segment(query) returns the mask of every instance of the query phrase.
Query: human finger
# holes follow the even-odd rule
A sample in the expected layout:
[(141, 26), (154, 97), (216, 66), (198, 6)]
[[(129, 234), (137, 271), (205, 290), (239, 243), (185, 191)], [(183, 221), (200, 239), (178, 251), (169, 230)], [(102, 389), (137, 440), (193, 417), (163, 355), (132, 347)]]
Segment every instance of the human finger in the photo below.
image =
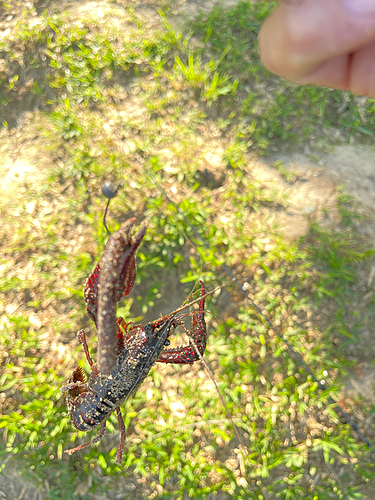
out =
[[(361, 14), (347, 7), (348, 0), (286, 0), (277, 6), (275, 10), (266, 20), (260, 32), (260, 50), (263, 61), (270, 70), (293, 81), (314, 83), (342, 88), (360, 89), (362, 94), (365, 88), (372, 88), (372, 76), (375, 72), (374, 57), (365, 63), (366, 58), (372, 55), (371, 45), (375, 40), (375, 15)], [(365, 64), (370, 64), (365, 75), (367, 81), (361, 82)], [(367, 0), (367, 2), (373, 2), (375, 11), (375, 1)]]

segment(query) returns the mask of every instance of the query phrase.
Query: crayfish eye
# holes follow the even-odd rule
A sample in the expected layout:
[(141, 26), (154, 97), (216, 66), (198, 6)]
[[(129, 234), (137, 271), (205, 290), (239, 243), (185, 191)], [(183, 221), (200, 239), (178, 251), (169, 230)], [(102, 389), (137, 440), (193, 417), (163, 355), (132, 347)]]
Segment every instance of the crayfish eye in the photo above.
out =
[(166, 339), (164, 344), (165, 346), (169, 346), (171, 343), (169, 339)]
[(153, 328), (150, 324), (147, 324), (144, 328), (145, 333), (148, 334), (152, 334), (154, 329)]

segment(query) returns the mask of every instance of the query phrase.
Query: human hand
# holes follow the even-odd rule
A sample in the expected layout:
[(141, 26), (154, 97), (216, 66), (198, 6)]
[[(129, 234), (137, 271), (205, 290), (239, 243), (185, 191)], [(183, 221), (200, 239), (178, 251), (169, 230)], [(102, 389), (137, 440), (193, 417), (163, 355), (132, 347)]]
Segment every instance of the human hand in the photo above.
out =
[(259, 37), (260, 51), (263, 62), (270, 70), (296, 83), (314, 84), (352, 91), (357, 94), (375, 97), (375, 0), (283, 0), (266, 20), (261, 29)]

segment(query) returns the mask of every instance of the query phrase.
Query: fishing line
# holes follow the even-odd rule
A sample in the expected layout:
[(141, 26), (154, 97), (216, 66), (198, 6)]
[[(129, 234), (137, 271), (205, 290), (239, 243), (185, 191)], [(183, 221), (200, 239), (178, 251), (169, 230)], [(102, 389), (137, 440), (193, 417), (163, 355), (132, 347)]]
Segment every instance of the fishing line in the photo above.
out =
[[(250, 303), (287, 347), (289, 352), (292, 356), (303, 368), (311, 377), (321, 391), (325, 391), (328, 389), (325, 385), (325, 381), (319, 381), (312, 371), (302, 358), (284, 337), (278, 329), (263, 312), (246, 290), (246, 286), (242, 286), (240, 282), (228, 266), (224, 262), (220, 267), (231, 279), (235, 284), (239, 290), (243, 293)], [(177, 213), (181, 216), (185, 223), (193, 232), (197, 238), (201, 241), (205, 248), (209, 250), (214, 256), (216, 260), (219, 260), (215, 253), (211, 248), (208, 242), (203, 238), (194, 225), (190, 223), (184, 213), (180, 208), (168, 195), (165, 190), (156, 179), (151, 169), (149, 169), (150, 175), (154, 183), (168, 202), (170, 204), (174, 207)], [(366, 445), (370, 449), (373, 454), (375, 454), (375, 449), (354, 423), (349, 416), (331, 396), (329, 396), (328, 400), (330, 404), (334, 406), (336, 412), (341, 414), (349, 425), (352, 427), (359, 437)], [(191, 241), (187, 236), (187, 238), (198, 252), (199, 250)]]

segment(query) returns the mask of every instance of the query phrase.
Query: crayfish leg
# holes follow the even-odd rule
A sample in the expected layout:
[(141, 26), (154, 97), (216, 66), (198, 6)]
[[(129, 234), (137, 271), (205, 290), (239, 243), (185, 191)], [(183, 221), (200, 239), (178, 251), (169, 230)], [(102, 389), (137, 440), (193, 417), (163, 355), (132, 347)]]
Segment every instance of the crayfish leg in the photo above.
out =
[(122, 317), (118, 317), (117, 320), (118, 331), (117, 336), (117, 355), (118, 357), (126, 347), (126, 345), (133, 336), (139, 331), (138, 327), (133, 329), (129, 326), (135, 323), (131, 321), (126, 323)]
[(116, 322), (117, 322), (118, 329), (117, 334), (117, 356), (119, 356), (123, 351), (125, 347), (123, 331), (122, 332), (123, 325), (127, 325), (124, 321), (122, 317), (118, 317)]
[(185, 364), (192, 364), (199, 359), (200, 359), (193, 345), (193, 341), (202, 357), (203, 356), (207, 342), (207, 331), (204, 317), (205, 295), (205, 288), (203, 282), (200, 280), (201, 292), (200, 296), (201, 298), (198, 312), (193, 313), (192, 318), (192, 327), (189, 334), (190, 340), (188, 346), (179, 346), (175, 348), (165, 349), (157, 361), (162, 363)]
[(116, 409), (118, 421), (119, 423), (119, 429), (121, 433), (120, 443), (118, 449), (116, 457), (116, 462), (121, 468), (122, 464), (123, 447), (126, 437), (126, 430), (121, 411), (119, 407), (116, 408)]
[(67, 450), (63, 451), (68, 454), (71, 455), (77, 451), (90, 445), (100, 442), (104, 434), (106, 426), (106, 421), (104, 421), (101, 425), (100, 429), (100, 433), (93, 439), (87, 443), (85, 443), (77, 447), (72, 449)]
[(86, 356), (86, 358), (91, 368), (94, 364), (94, 363), (89, 352), (85, 332), (84, 330), (80, 330), (77, 334), (77, 338), (80, 343), (81, 343)]

